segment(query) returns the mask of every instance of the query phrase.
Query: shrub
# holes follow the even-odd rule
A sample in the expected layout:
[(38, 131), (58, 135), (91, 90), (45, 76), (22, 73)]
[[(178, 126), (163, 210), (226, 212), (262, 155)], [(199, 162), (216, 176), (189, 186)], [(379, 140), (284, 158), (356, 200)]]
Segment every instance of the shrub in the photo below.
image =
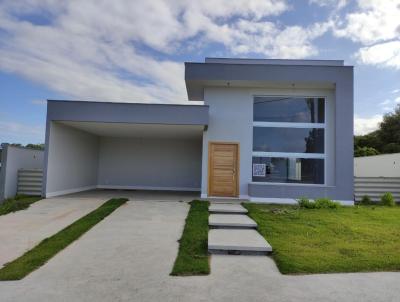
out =
[(305, 197), (302, 197), (296, 201), (298, 202), (300, 208), (304, 208), (311, 209), (315, 208), (315, 203), (310, 201), (309, 199)]
[(327, 208), (336, 209), (340, 207), (340, 203), (338, 202), (332, 201), (331, 199), (327, 198), (318, 198), (320, 199), (316, 199), (315, 202), (316, 208)]
[(390, 192), (387, 192), (383, 194), (381, 198), (381, 204), (385, 206), (394, 206), (395, 204), (395, 202), (393, 196)]
[(298, 199), (298, 203), (300, 207), (300, 208), (311, 209), (317, 209), (326, 208), (335, 209), (340, 207), (340, 203), (338, 202), (333, 201), (328, 198), (323, 198), (315, 199), (315, 202), (311, 201), (307, 198), (302, 198)]
[(373, 203), (371, 199), (368, 195), (364, 195), (360, 201), (360, 204), (363, 205), (369, 205), (373, 204)]

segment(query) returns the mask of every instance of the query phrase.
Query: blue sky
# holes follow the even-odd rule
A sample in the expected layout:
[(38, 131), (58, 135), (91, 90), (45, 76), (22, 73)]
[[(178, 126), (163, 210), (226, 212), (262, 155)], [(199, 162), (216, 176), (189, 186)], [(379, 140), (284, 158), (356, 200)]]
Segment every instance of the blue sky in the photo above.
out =
[(236, 0), (170, 1), (164, 0), (142, 1), (117, 0), (111, 1), (7, 0), (2, 0), (0, 7), (0, 142), (21, 143), (39, 143), (44, 141), (46, 106), (45, 99), (75, 99), (109, 101), (182, 103), (187, 102), (183, 77), (183, 61), (203, 61), (205, 56), (230, 57), (322, 59), (344, 59), (346, 64), (355, 65), (355, 128), (357, 133), (366, 133), (375, 129), (384, 114), (391, 111), (400, 101), (400, 0), (305, 0), (301, 1), (277, 0)]

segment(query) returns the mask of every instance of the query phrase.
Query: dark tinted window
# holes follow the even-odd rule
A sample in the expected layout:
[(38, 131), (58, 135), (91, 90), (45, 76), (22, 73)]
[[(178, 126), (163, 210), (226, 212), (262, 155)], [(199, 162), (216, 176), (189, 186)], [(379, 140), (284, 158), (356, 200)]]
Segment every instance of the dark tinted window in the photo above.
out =
[(252, 178), (252, 182), (267, 182), (290, 183), (297, 183), (320, 184), (324, 183), (324, 159), (311, 159), (289, 158), (253, 157)]
[(286, 122), (309, 123), (324, 123), (324, 98), (303, 98), (281, 97), (255, 97), (254, 102), (253, 117), (254, 121), (269, 122)]
[(253, 151), (272, 152), (281, 152), (304, 153), (324, 153), (324, 129), (312, 128), (286, 128), (264, 127), (253, 127)]

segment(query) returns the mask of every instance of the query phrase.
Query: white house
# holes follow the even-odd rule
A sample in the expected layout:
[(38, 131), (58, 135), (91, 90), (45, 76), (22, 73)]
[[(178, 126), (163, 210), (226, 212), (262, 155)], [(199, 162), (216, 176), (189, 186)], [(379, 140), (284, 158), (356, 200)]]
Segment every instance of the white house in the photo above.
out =
[(185, 81), (189, 101), (203, 101), (204, 105), (186, 105), (61, 101), (48, 100), (45, 163), (43, 195), (52, 196), (96, 188), (127, 189), (181, 190), (198, 191), (201, 197), (228, 197), (270, 202), (291, 202), (302, 195), (312, 198), (327, 197), (347, 203), (353, 203), (353, 66), (344, 66), (343, 61), (309, 60), (218, 59), (209, 57), (204, 63), (185, 63)]

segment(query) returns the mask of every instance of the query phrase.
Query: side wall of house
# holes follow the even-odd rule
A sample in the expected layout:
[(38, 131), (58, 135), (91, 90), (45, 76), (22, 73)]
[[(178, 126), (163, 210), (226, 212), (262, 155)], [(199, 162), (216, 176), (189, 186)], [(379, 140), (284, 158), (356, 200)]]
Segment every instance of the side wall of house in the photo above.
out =
[(98, 182), (99, 188), (143, 189), (189, 190), (199, 190), (201, 181), (201, 139), (173, 139), (151, 138), (119, 138), (103, 137), (100, 139), (99, 160)]
[[(336, 108), (336, 92), (332, 89), (296, 89), (292, 88), (288, 89), (260, 88), (206, 87), (204, 91), (205, 104), (210, 105), (209, 114), (210, 121), (208, 129), (203, 136), (202, 192), (203, 197), (207, 196), (208, 172), (208, 141), (240, 142), (240, 197), (257, 199), (270, 198), (298, 198), (302, 196), (307, 196), (311, 198), (328, 197), (340, 200), (352, 201), (353, 197), (352, 180), (346, 187), (340, 179), (342, 177), (348, 178), (347, 173), (353, 176), (352, 166), (344, 167), (347, 162), (352, 160), (352, 145), (346, 150), (342, 149), (339, 158), (337, 139), (341, 136), (338, 132)], [(253, 100), (255, 95), (272, 96), (286, 96), (324, 97), (326, 101), (325, 159), (325, 185), (284, 184), (264, 183), (260, 184), (252, 183), (252, 157), (253, 135)], [(351, 118), (344, 114), (344, 123), (352, 122)], [(347, 131), (353, 132), (352, 128)], [(353, 113), (351, 109), (349, 115)]]
[(99, 140), (97, 136), (69, 127), (57, 122), (50, 122), (48, 132), (49, 136), (47, 146), (47, 170), (45, 190), (46, 197), (48, 197), (91, 189), (96, 187), (97, 183), (98, 150)]
[(2, 155), (2, 165), (0, 175), (0, 202), (4, 199), (16, 196), (17, 191), (18, 171), (20, 169), (43, 169), (43, 165), (44, 151), (40, 150), (36, 150), (6, 145), (3, 150)]

